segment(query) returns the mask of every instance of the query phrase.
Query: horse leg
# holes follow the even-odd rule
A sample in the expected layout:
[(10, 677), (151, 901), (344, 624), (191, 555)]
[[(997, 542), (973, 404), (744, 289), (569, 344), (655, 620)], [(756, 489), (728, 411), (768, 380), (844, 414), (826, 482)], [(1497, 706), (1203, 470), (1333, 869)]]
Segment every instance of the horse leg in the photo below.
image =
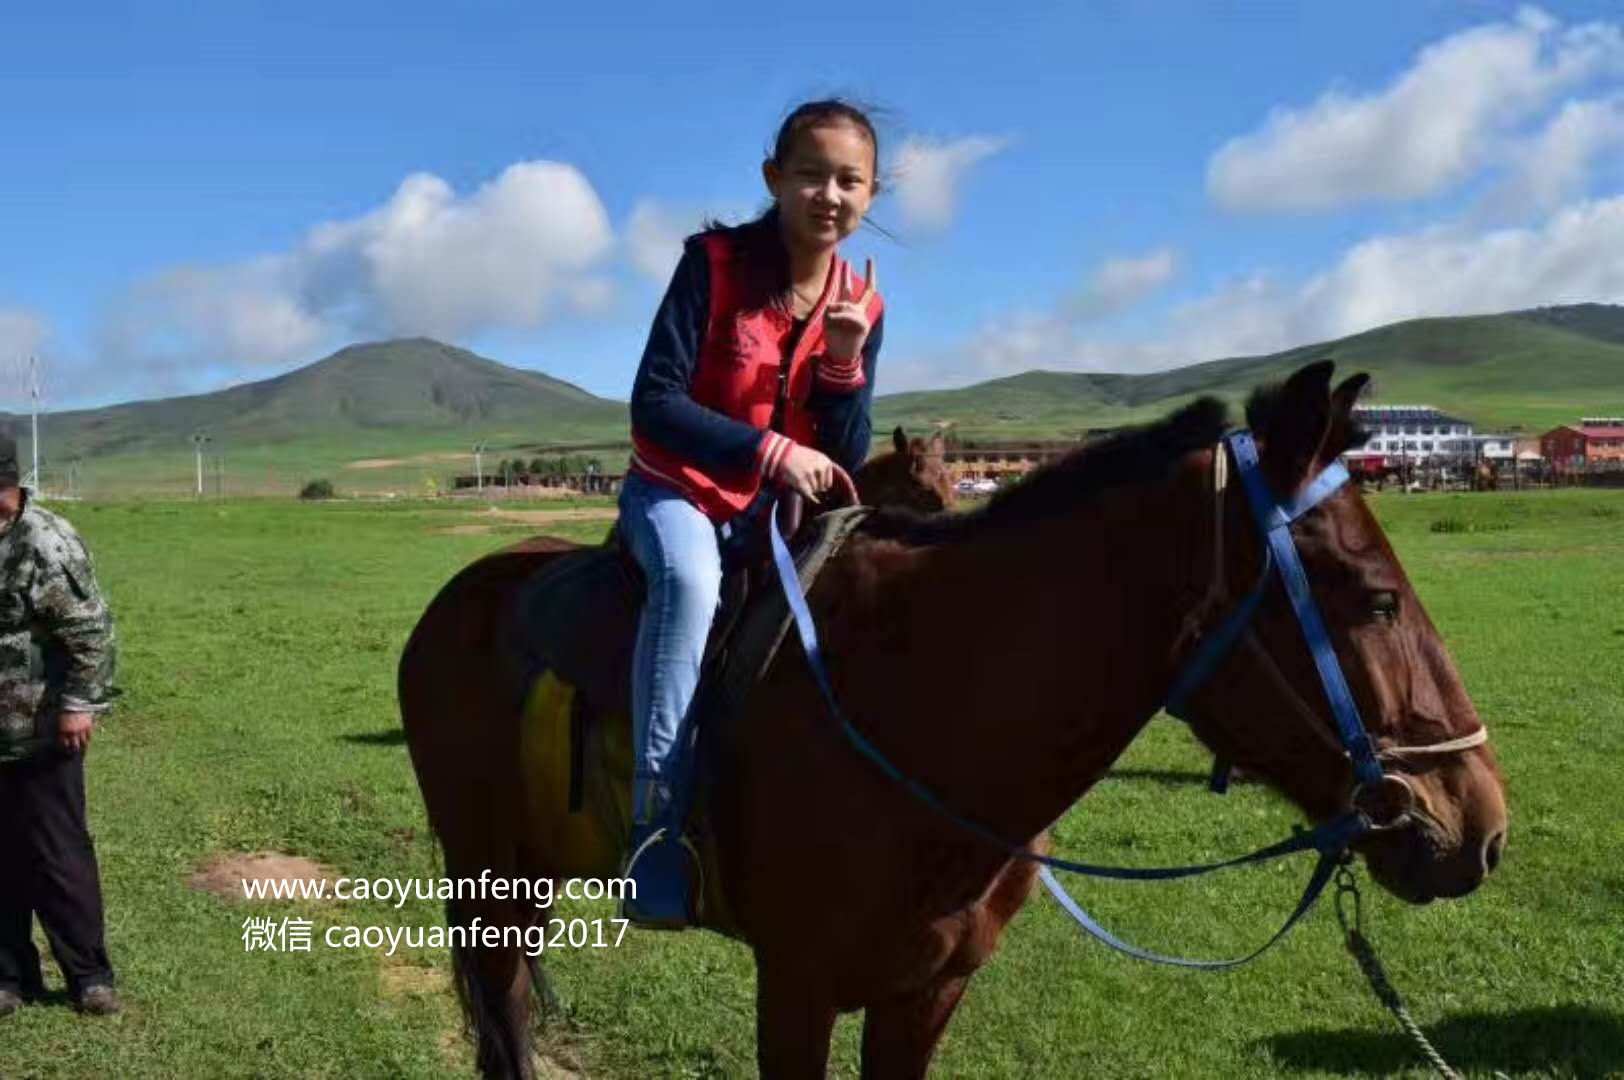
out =
[(917, 990), (870, 1005), (865, 1014), (861, 1055), (861, 1077), (890, 1080), (925, 1077), (937, 1045), (967, 986), (969, 974), (938, 978)]
[(757, 1054), (759, 1073), (764, 1080), (823, 1080), (826, 1074), (830, 1043), (836, 1016), (835, 1007), (818, 991), (818, 981), (803, 974), (805, 969), (766, 964), (757, 959)]

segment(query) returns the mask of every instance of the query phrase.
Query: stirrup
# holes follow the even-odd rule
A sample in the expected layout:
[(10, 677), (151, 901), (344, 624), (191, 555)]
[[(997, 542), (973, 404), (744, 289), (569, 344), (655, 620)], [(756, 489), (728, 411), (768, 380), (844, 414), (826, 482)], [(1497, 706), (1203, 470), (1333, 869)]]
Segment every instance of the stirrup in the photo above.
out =
[[(685, 894), (682, 898), (683, 921), (655, 921), (632, 918), (625, 899), (621, 901), (621, 915), (640, 927), (652, 929), (681, 929), (702, 925), (704, 904), (705, 870), (697, 848), (686, 834), (677, 834), (675, 846), (685, 851), (686, 858), (679, 872)], [(672, 840), (669, 826), (657, 826), (643, 839), (624, 864), (623, 877), (635, 880), (633, 872), (638, 861), (648, 850), (658, 844)]]

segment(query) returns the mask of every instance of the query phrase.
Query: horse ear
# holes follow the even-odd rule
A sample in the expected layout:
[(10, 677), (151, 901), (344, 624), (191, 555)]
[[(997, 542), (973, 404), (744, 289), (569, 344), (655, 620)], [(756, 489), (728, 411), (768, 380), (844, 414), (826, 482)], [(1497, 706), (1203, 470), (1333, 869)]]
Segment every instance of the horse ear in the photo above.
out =
[(1281, 389), (1262, 437), (1262, 467), (1280, 493), (1293, 493), (1306, 481), (1325, 444), (1332, 416), (1330, 386), (1335, 362), (1323, 360), (1305, 366), (1294, 373)]
[(906, 454), (908, 450), (908, 439), (903, 427), (899, 425), (893, 430), (892, 437), (894, 447), (897, 452)]
[(1367, 373), (1358, 373), (1341, 382), (1331, 394), (1330, 409), (1330, 427), (1323, 450), (1329, 455), (1335, 455), (1363, 443), (1364, 439), (1351, 413), (1358, 398), (1371, 379)]
[(1333, 415), (1339, 414), (1346, 415), (1350, 413), (1359, 396), (1369, 383), (1370, 375), (1361, 372), (1351, 376), (1339, 384), (1331, 394)]

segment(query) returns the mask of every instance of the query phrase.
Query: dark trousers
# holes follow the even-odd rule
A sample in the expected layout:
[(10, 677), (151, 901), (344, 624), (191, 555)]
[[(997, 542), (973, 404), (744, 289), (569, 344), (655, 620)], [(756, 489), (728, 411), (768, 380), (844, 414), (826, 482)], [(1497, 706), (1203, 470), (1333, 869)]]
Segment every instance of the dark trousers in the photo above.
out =
[(0, 765), (0, 988), (22, 993), (36, 993), (42, 986), (41, 960), (31, 938), (32, 917), (37, 914), (70, 993), (76, 995), (91, 985), (113, 983), (113, 975), (104, 942), (104, 918), (97, 861), (86, 817), (83, 753), (50, 746), (34, 758)]

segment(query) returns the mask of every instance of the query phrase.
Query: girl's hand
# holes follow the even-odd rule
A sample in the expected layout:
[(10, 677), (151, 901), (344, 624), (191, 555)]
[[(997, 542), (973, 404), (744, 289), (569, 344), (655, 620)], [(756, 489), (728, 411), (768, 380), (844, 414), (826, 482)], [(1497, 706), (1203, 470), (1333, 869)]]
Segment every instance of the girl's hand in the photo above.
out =
[(839, 361), (848, 362), (859, 356), (870, 330), (867, 308), (870, 301), (877, 292), (877, 272), (873, 258), (866, 261), (865, 278), (861, 291), (854, 292), (852, 276), (849, 263), (844, 266), (837, 298), (825, 310), (825, 348), (828, 356)]
[(848, 504), (854, 505), (859, 501), (854, 483), (846, 471), (821, 452), (796, 443), (786, 452), (777, 469), (777, 480), (815, 505), (820, 504), (820, 496), (832, 488), (844, 495)]

